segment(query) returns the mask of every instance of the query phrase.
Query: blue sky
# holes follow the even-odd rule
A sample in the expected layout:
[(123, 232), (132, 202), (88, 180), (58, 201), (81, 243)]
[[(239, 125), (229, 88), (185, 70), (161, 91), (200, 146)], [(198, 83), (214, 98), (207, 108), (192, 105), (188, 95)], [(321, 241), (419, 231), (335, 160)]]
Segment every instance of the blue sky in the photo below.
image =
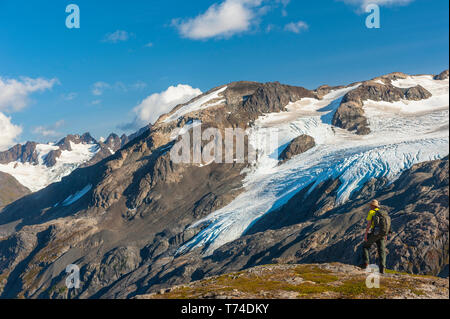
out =
[[(445, 0), (373, 0), (381, 6), (381, 29), (368, 29), (365, 25), (367, 14), (362, 10), (367, 0), (322, 0), (318, 1), (294, 0), (198, 0), (194, 1), (156, 0), (149, 1), (135, 0), (122, 1), (102, 0), (42, 1), (0, 0), (0, 148), (28, 140), (53, 141), (69, 133), (91, 132), (94, 137), (107, 136), (110, 132), (129, 133), (179, 100), (228, 82), (240, 80), (273, 81), (313, 88), (323, 84), (346, 84), (395, 71), (410, 73), (438, 73), (449, 67), (449, 2)], [(80, 29), (68, 29), (65, 24), (66, 16), (65, 8), (72, 2), (80, 7)]]

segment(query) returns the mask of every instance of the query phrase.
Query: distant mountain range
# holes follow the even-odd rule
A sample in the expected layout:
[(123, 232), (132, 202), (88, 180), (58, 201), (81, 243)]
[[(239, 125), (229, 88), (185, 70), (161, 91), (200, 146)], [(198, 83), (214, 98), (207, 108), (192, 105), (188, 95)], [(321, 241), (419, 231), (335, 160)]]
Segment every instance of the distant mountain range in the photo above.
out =
[[(341, 263), (358, 264), (366, 221), (367, 202), (377, 198), (392, 217), (393, 234), (388, 240), (388, 268), (416, 274), (448, 276), (449, 158), (449, 84), (448, 70), (436, 75), (412, 75), (396, 72), (365, 81), (332, 87), (325, 85), (313, 90), (279, 83), (233, 82), (213, 89), (161, 116), (154, 125), (127, 140), (111, 134), (104, 142), (96, 141), (88, 134), (67, 137), (56, 144), (25, 143), (0, 154), (0, 170), (7, 173), (34, 192), (12, 202), (0, 210), (0, 298), (131, 298), (154, 293), (173, 286), (266, 264)], [(209, 129), (221, 133), (231, 128), (246, 131), (245, 148), (255, 150), (257, 155), (254, 162), (236, 160), (238, 151), (232, 148), (233, 161), (221, 163), (203, 158), (188, 163), (172, 161), (172, 152), (181, 140), (180, 132), (192, 134)], [(65, 267), (75, 263), (80, 269), (81, 288), (68, 290), (65, 285)], [(278, 137), (266, 146), (258, 142), (274, 130)], [(198, 151), (210, 150), (208, 140), (203, 140)], [(225, 145), (224, 136), (219, 134), (221, 145)]]
[(74, 170), (79, 167), (84, 167), (92, 165), (112, 155), (120, 149), (126, 144), (147, 130), (149, 127), (145, 127), (130, 136), (124, 134), (120, 137), (112, 132), (105, 140), (97, 141), (88, 132), (81, 135), (68, 135), (56, 143), (51, 143), (45, 144), (33, 142), (28, 142), (22, 145), (18, 144), (6, 151), (0, 152), (0, 172), (11, 175), (24, 186), (32, 191), (37, 191), (48, 186), (49, 184), (60, 181), (63, 177), (68, 175)]

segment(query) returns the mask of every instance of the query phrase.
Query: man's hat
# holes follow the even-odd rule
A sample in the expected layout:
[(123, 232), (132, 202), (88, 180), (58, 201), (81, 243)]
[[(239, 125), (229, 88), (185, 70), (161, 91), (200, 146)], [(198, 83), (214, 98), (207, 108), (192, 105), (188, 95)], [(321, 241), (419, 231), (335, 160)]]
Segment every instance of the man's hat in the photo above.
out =
[(379, 202), (376, 200), (372, 200), (370, 203), (371, 206), (378, 207), (379, 209), (380, 205)]

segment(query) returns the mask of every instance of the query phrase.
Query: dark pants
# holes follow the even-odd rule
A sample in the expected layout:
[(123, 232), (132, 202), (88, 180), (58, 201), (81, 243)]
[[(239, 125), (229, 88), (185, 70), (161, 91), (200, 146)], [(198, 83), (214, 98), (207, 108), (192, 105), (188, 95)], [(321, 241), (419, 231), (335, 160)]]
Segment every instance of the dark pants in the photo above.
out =
[(367, 240), (363, 245), (363, 259), (365, 264), (370, 264), (370, 259), (369, 255), (370, 249), (374, 243), (377, 245), (379, 262), (379, 266), (383, 268), (384, 270), (386, 267), (386, 243), (385, 236), (381, 235), (376, 235), (372, 233), (371, 233), (369, 234), (368, 235)]

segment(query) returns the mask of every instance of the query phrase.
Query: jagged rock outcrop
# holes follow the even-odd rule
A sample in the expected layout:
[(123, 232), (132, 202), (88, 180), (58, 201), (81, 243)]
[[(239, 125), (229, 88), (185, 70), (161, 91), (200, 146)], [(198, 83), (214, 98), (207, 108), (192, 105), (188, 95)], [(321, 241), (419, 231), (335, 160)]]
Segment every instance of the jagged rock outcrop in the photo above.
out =
[(283, 85), (278, 82), (271, 83), (267, 83), (262, 85), (245, 101), (243, 106), (247, 111), (258, 114), (284, 111), (289, 102), (294, 102), (300, 100), (301, 98), (308, 97), (314, 98), (316, 96), (312, 92), (302, 87), (298, 87)]
[(434, 77), (435, 80), (444, 80), (449, 79), (449, 70), (447, 70), (449, 69), (445, 70), (439, 74)]
[(0, 152), (0, 164), (7, 164), (14, 161), (18, 161), (22, 163), (28, 162), (33, 164), (37, 164), (38, 160), (38, 156), (36, 152), (36, 147), (37, 143), (33, 142), (28, 142), (23, 145), (18, 144), (6, 151)]
[(307, 151), (312, 148), (316, 145), (313, 137), (306, 135), (301, 135), (290, 142), (287, 147), (283, 150), (279, 156), (279, 160), (283, 163), (287, 161), (293, 157), (293, 156), (298, 155)]
[(71, 142), (75, 144), (95, 144), (98, 142), (87, 132), (80, 136), (81, 135), (69, 135), (60, 140), (56, 145), (57, 147), (58, 145), (60, 149), (64, 151), (72, 151), (71, 145), (70, 144)]
[(362, 107), (358, 103), (351, 101), (352, 102), (342, 103), (339, 107), (333, 117), (332, 124), (338, 127), (352, 131), (356, 131), (357, 134), (362, 135), (366, 135), (370, 133), (370, 128), (368, 127), (368, 123), (367, 119), (364, 115), (364, 111)]

